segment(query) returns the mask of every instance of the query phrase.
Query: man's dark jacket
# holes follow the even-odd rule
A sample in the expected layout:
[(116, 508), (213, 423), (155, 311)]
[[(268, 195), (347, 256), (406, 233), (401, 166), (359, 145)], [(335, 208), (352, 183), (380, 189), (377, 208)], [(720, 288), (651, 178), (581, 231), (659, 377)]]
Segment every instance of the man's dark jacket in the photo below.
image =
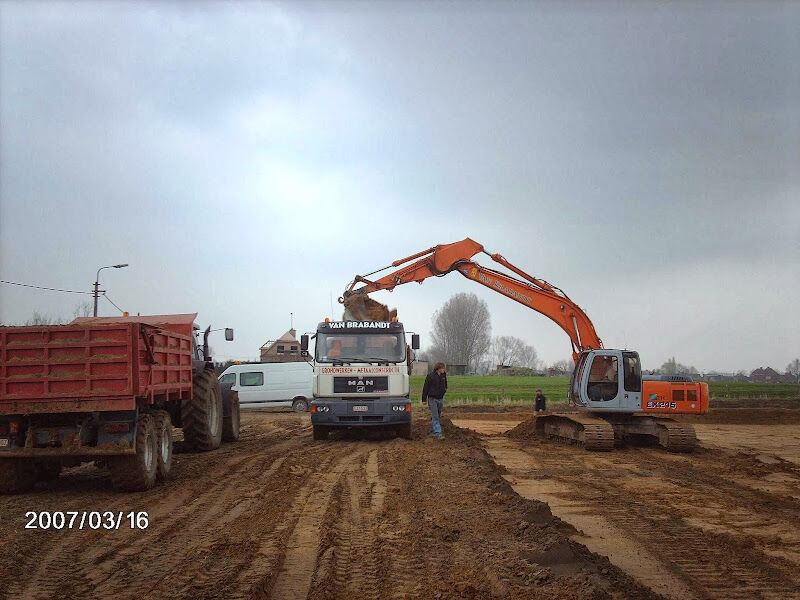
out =
[(447, 381), (446, 374), (439, 375), (436, 371), (434, 371), (427, 375), (422, 392), (422, 401), (425, 402), (429, 397), (440, 399), (444, 397), (447, 389)]

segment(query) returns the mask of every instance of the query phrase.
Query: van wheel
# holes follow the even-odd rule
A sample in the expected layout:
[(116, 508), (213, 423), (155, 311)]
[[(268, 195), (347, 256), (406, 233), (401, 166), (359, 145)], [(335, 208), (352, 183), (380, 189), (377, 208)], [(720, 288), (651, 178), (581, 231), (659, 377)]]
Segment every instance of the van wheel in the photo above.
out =
[(217, 378), (211, 370), (205, 370), (193, 378), (193, 391), (191, 400), (183, 400), (181, 407), (181, 421), (186, 445), (196, 451), (210, 451), (219, 447), (222, 439), (223, 417), (222, 397)]
[(156, 433), (157, 445), (158, 449), (157, 456), (157, 476), (159, 480), (167, 480), (171, 470), (173, 450), (172, 435), (172, 428), (170, 416), (168, 412), (159, 410), (153, 412), (154, 426)]
[(240, 405), (238, 395), (234, 392), (231, 397), (230, 402), (230, 415), (223, 419), (223, 432), (222, 437), (223, 441), (228, 442), (238, 441), (240, 433)]
[(23, 493), (33, 488), (36, 480), (36, 473), (32, 461), (24, 459), (12, 459), (8, 458), (0, 460), (0, 493), (8, 494), (19, 493)]
[(300, 413), (307, 412), (309, 407), (307, 400), (303, 399), (294, 399), (292, 406), (293, 411)]
[(135, 455), (115, 457), (109, 462), (112, 484), (115, 489), (122, 491), (144, 491), (153, 487), (155, 483), (158, 469), (158, 452), (157, 435), (154, 424), (154, 419), (148, 414), (144, 414), (139, 419), (136, 426)]
[(328, 427), (324, 426), (314, 425), (313, 428), (313, 439), (317, 441), (324, 440), (328, 440), (329, 431)]

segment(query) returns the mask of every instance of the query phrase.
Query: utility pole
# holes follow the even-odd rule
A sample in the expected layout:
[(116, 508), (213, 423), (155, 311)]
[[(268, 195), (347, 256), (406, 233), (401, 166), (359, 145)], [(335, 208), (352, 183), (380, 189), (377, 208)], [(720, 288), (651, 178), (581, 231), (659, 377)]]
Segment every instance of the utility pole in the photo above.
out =
[(123, 264), (120, 264), (108, 266), (104, 266), (97, 270), (96, 276), (96, 280), (94, 283), (94, 289), (93, 293), (94, 301), (93, 316), (97, 317), (98, 310), (99, 284), (99, 274), (101, 270), (108, 268), (117, 268), (115, 269), (123, 268), (129, 266), (127, 262)]

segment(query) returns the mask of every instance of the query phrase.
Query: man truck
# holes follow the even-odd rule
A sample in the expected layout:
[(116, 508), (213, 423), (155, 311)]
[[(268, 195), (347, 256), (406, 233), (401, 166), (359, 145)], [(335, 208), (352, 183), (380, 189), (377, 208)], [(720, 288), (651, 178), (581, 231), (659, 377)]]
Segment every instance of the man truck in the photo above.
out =
[[(413, 334), (411, 348), (407, 345), (403, 324), (395, 319), (389, 321), (355, 320), (333, 321), (327, 319), (319, 324), (313, 338), (315, 342), (312, 391), (313, 397), (310, 408), (314, 440), (326, 440), (331, 431), (350, 428), (390, 428), (406, 440), (411, 438), (411, 407), (409, 393), (409, 375), (413, 351), (419, 348), (419, 335)], [(310, 335), (302, 335), (301, 340), (301, 352), (308, 352)]]

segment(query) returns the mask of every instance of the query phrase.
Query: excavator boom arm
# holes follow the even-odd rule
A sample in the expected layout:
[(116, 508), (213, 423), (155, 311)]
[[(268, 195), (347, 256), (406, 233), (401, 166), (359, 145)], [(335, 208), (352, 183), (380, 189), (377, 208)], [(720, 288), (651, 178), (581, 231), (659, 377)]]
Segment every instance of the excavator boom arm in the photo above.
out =
[[(380, 290), (391, 290), (400, 285), (412, 282), (421, 283), (430, 276), (442, 276), (456, 270), (462, 275), (512, 299), (550, 318), (565, 331), (572, 341), (574, 359), (582, 350), (603, 348), (602, 342), (596, 333), (592, 322), (580, 307), (569, 299), (561, 290), (544, 281), (529, 275), (509, 262), (499, 254), (488, 254), (479, 243), (467, 238), (459, 242), (435, 246), (427, 250), (393, 262), (389, 267), (402, 267), (378, 279), (372, 280), (357, 275), (340, 300), (346, 305), (360, 295)], [(486, 268), (470, 259), (479, 252), (487, 254), (495, 261), (519, 275), (523, 280)], [(361, 282), (363, 286), (355, 288)]]

